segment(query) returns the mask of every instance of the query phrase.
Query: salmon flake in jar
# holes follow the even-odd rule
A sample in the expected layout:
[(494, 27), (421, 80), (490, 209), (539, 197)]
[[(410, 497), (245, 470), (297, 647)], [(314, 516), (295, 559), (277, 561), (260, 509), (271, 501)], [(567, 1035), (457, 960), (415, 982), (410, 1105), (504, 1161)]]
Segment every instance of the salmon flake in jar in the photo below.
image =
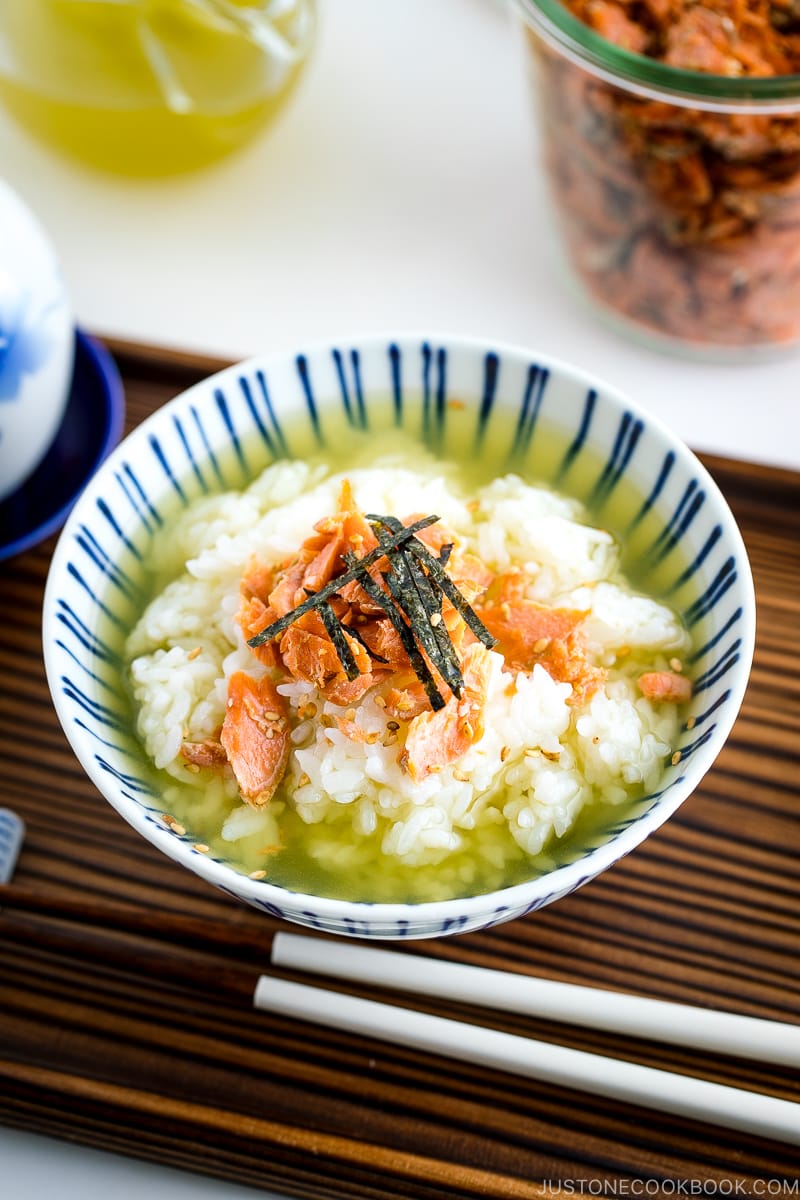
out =
[(708, 352), (717, 357), (788, 346), (800, 341), (800, 5), (790, 0), (708, 0), (691, 6), (684, 0), (568, 0), (516, 0), (530, 54), (547, 179), (569, 266), (587, 295), (614, 323), (656, 344)]

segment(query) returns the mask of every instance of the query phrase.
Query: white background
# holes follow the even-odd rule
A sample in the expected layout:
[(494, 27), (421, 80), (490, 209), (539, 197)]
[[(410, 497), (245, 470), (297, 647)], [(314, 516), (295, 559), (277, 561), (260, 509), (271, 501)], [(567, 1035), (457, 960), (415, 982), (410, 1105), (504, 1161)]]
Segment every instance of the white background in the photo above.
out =
[[(18, 130), (0, 112), (0, 173), (39, 215), (57, 248), (80, 324), (96, 332), (233, 357), (304, 345), (313, 340), (412, 330), (468, 334), (537, 348), (592, 370), (665, 421), (694, 448), (800, 468), (800, 354), (757, 364), (711, 364), (670, 357), (631, 343), (603, 326), (562, 284), (537, 165), (535, 132), (519, 33), (500, 0), (323, 0), (317, 44), (300, 87), (277, 124), (240, 156), (205, 172), (170, 181), (144, 182), (109, 178), (59, 159)], [(128, 1200), (151, 1194), (169, 1200), (233, 1200), (252, 1191), (0, 1128), (0, 1196), (28, 1200), (58, 1193), (60, 1200)]]

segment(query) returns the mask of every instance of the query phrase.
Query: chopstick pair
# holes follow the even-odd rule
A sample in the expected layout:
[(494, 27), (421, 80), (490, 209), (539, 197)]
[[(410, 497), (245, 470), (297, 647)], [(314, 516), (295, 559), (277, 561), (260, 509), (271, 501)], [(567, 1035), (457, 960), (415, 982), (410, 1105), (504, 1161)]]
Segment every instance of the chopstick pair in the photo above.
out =
[[(268, 976), (260, 976), (252, 1000), (258, 1008), (363, 1035), (670, 1113), (800, 1145), (800, 1105), (786, 1100), (478, 1026)], [(769, 1021), (404, 954), (279, 932), (272, 941), (272, 965), (541, 1017), (788, 1066), (800, 1066), (800, 1026)]]

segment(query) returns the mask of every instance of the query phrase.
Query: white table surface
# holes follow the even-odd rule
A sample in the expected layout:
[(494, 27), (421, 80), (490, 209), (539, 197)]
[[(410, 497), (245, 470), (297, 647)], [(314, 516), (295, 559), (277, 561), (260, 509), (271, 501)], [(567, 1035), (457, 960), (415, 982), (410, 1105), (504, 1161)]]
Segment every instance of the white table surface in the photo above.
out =
[[(0, 112), (0, 173), (37, 212), (57, 247), (80, 324), (97, 332), (231, 357), (304, 345), (321, 338), (414, 330), (470, 334), (529, 346), (572, 360), (626, 391), (696, 448), (800, 469), (800, 355), (758, 364), (719, 365), (668, 357), (629, 342), (605, 327), (564, 288), (557, 266), (536, 159), (536, 141), (518, 32), (500, 0), (330, 0), (322, 5), (317, 46), (300, 87), (277, 124), (241, 155), (205, 172), (167, 181), (124, 181), (61, 160), (23, 134)], [(22, 1200), (58, 1193), (61, 1200), (199, 1197), (220, 1200), (257, 1193), (247, 1189), (0, 1128), (0, 1194)]]

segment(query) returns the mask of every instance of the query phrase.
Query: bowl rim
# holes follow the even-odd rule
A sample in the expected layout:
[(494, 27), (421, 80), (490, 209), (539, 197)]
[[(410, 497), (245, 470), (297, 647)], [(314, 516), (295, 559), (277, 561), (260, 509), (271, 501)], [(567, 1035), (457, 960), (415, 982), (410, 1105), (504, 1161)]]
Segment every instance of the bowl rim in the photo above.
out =
[[(42, 632), (45, 668), (51, 698), (74, 755), (103, 798), (154, 847), (213, 885), (261, 909), (303, 913), (321, 922), (332, 919), (355, 928), (386, 923), (400, 929), (413, 916), (415, 922), (462, 926), (494, 906), (494, 919), (539, 907), (576, 889), (621, 859), (667, 821), (696, 788), (718, 756), (739, 713), (749, 679), (755, 644), (755, 591), (748, 555), (739, 527), (720, 488), (694, 451), (657, 416), (600, 376), (533, 347), (486, 337), (411, 329), (403, 332), (320, 338), (303, 344), (252, 355), (226, 366), (182, 390), (148, 416), (113, 449), (76, 502), (59, 537), (49, 566), (42, 611)], [(667, 450), (693, 471), (714, 501), (727, 543), (737, 560), (737, 588), (742, 617), (740, 657), (731, 670), (724, 718), (665, 793), (656, 793), (651, 806), (628, 826), (582, 856), (534, 878), (504, 888), (446, 900), (380, 902), (343, 900), (292, 890), (262, 879), (254, 880), (225, 863), (207, 857), (157, 823), (135, 802), (115, 793), (93, 756), (82, 753), (87, 737), (77, 726), (56, 683), (54, 598), (83, 510), (129, 451), (177, 408), (227, 379), (257, 367), (267, 371), (302, 355), (309, 359), (344, 347), (365, 353), (394, 345), (412, 350), (426, 345), (476, 356), (490, 354), (544, 366), (596, 391), (647, 424)]]

